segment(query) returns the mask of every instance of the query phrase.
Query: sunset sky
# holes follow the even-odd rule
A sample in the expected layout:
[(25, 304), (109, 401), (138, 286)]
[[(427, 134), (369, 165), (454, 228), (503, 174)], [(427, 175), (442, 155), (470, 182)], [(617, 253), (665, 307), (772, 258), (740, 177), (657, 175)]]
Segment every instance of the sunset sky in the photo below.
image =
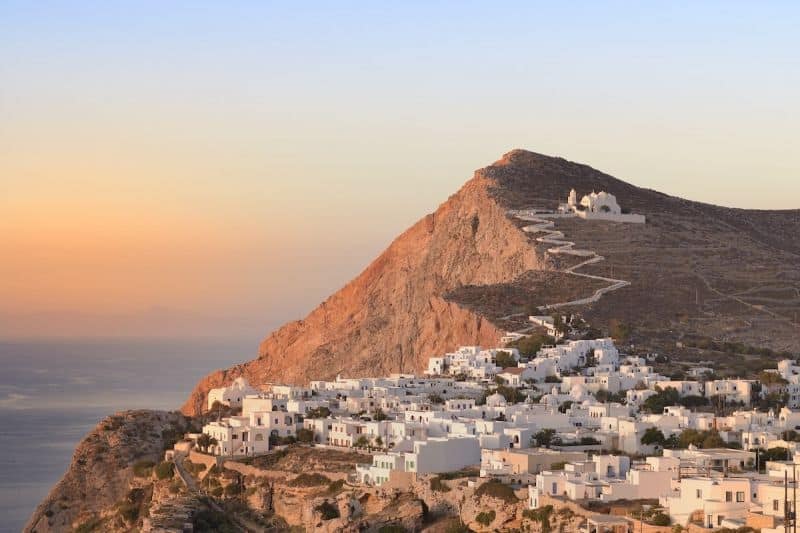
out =
[(299, 318), (361, 270), (397, 234), (448, 197), (478, 169), (516, 146), (584, 162), (632, 183), (697, 200), (731, 206), (771, 209), (800, 207), (800, 5), (796, 2), (571, 2), (567, 3), (423, 2), (5, 2), (0, 3), (0, 336), (212, 335), (258, 337), (288, 319)]

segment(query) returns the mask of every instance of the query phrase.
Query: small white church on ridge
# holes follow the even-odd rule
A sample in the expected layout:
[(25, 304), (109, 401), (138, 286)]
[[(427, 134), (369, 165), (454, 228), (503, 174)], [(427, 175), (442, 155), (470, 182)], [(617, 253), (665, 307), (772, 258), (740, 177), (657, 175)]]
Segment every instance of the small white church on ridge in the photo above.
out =
[(623, 213), (614, 195), (604, 191), (591, 193), (583, 196), (579, 203), (577, 199), (577, 193), (573, 187), (570, 192), (566, 203), (559, 204), (557, 213), (563, 215), (568, 215), (575, 216), (586, 219), (606, 220), (620, 222), (639, 223), (645, 223), (645, 215)]

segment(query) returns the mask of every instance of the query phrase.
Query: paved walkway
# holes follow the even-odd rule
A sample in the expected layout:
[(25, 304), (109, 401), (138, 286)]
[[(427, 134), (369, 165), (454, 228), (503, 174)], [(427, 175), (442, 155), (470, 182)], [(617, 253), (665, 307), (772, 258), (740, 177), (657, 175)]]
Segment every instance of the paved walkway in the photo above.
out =
[(597, 289), (592, 295), (579, 299), (538, 306), (542, 310), (555, 309), (568, 306), (588, 304), (598, 301), (603, 295), (629, 285), (630, 281), (582, 273), (575, 271), (585, 266), (603, 261), (605, 258), (594, 251), (574, 248), (575, 243), (564, 239), (564, 233), (554, 229), (554, 221), (541, 218), (547, 215), (536, 215), (529, 211), (516, 211), (511, 214), (521, 220), (535, 223), (521, 228), (528, 233), (544, 233), (544, 236), (535, 238), (537, 242), (552, 245), (546, 252), (553, 254), (562, 254), (587, 258), (579, 263), (560, 271), (571, 275), (608, 282), (608, 286)]

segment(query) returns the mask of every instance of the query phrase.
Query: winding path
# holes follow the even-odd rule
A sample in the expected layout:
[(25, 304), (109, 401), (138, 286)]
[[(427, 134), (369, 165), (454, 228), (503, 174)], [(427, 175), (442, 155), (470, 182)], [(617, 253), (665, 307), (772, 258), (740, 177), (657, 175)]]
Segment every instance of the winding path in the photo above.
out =
[(609, 285), (596, 290), (591, 296), (574, 300), (539, 306), (541, 310), (554, 309), (568, 306), (588, 304), (598, 301), (602, 295), (630, 285), (630, 281), (576, 272), (576, 270), (588, 265), (603, 261), (605, 258), (594, 251), (574, 248), (574, 242), (564, 240), (564, 233), (554, 229), (554, 222), (536, 215), (529, 211), (514, 211), (510, 214), (522, 221), (535, 222), (522, 228), (524, 232), (533, 234), (538, 233), (546, 233), (541, 237), (536, 237), (536, 241), (554, 246), (547, 249), (547, 253), (571, 255), (588, 258), (561, 271), (576, 276), (607, 282)]

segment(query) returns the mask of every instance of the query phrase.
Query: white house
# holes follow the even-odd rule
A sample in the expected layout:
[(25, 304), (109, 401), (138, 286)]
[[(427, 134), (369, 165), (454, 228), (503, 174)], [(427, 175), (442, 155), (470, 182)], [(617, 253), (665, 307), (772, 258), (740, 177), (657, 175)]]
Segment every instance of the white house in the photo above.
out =
[(245, 377), (240, 377), (235, 379), (233, 383), (229, 386), (220, 388), (216, 388), (209, 390), (208, 397), (208, 410), (212, 408), (216, 401), (224, 405), (232, 407), (241, 407), (243, 399), (248, 395), (258, 394), (258, 390), (250, 386)]

